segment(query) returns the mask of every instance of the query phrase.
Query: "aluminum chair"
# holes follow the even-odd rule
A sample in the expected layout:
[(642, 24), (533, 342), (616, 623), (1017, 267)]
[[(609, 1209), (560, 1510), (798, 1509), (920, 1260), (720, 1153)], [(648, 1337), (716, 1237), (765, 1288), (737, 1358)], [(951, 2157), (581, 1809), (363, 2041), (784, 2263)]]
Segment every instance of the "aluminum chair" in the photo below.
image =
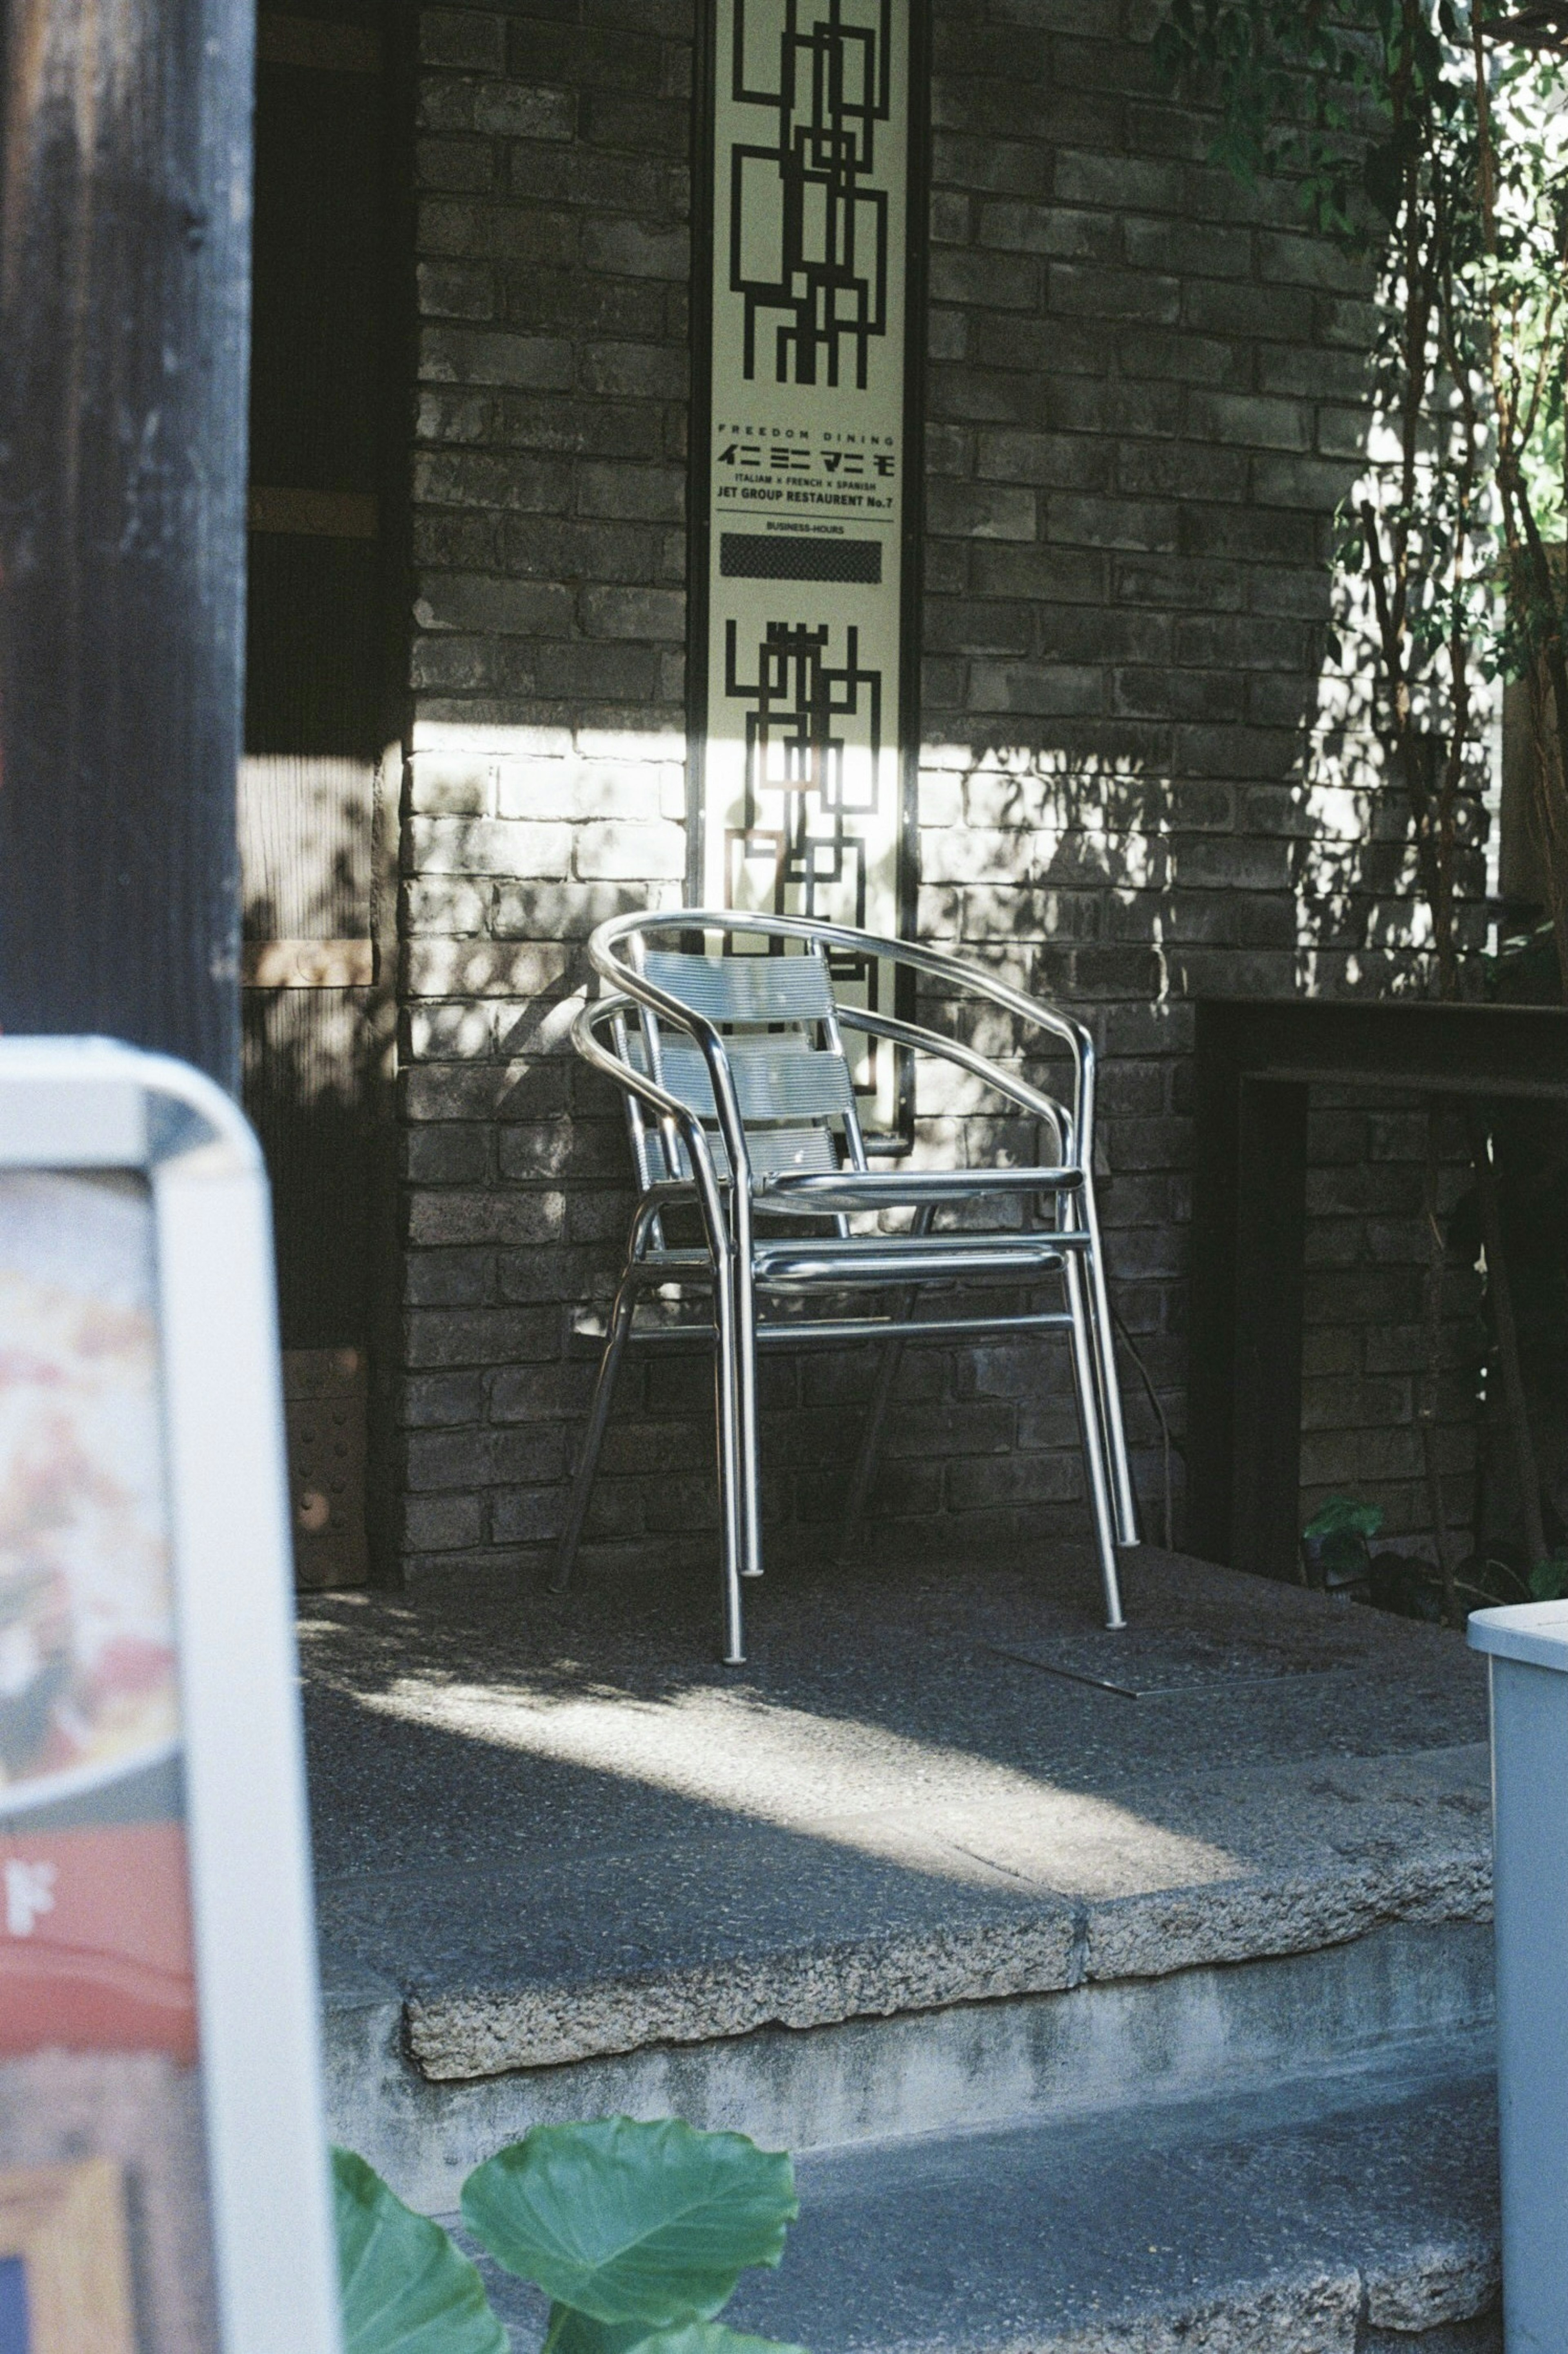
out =
[[(1107, 1625), (1123, 1626), (1116, 1550), (1138, 1543), (1093, 1183), (1095, 1056), (1089, 1033), (1075, 1020), (939, 951), (825, 923), (730, 911), (687, 910), (613, 917), (592, 934), (589, 957), (612, 992), (583, 1009), (573, 1028), (576, 1049), (623, 1091), (639, 1193), (552, 1582), (566, 1588), (581, 1535), (619, 1371), (629, 1341), (706, 1339), (715, 1354), (725, 1661), (744, 1663), (742, 1580), (762, 1575), (756, 1362), (760, 1348), (882, 1341), (885, 1346), (850, 1493), (845, 1545), (861, 1519), (902, 1349), (911, 1340), (960, 1341), (1006, 1331), (1062, 1331), (1068, 1338)], [(848, 1030), (956, 1066), (1040, 1123), (1050, 1150), (1035, 1166), (950, 1170), (870, 1163), (842, 1035)], [(834, 998), (830, 954), (913, 968), (955, 994), (1000, 1007), (1067, 1052), (1072, 1070), (1068, 1101), (1057, 1101), (951, 1035)], [(916, 1313), (923, 1291), (1001, 1284), (1023, 1303)], [(937, 1232), (933, 1221), (944, 1209), (993, 1219), (991, 1227)], [(1062, 1306), (1041, 1310), (1032, 1295), (1050, 1278), (1062, 1280)], [(698, 1239), (674, 1243), (665, 1231), (683, 1212), (696, 1218)], [(655, 1290), (679, 1297), (675, 1315), (636, 1311)], [(847, 1301), (881, 1294), (878, 1312), (848, 1313)], [(911, 1214), (905, 1231), (883, 1231), (885, 1213)], [(764, 937), (771, 952), (721, 952)], [(993, 1223), (1022, 1205), (1023, 1224)]]

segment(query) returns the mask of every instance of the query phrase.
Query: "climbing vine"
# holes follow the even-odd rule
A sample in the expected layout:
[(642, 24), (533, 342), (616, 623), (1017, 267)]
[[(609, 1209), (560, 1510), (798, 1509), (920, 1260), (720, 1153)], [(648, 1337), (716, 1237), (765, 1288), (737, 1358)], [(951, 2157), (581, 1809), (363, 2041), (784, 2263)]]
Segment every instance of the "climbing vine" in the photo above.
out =
[(1562, 993), (1568, 996), (1568, 588), (1558, 550), (1568, 517), (1568, 9), (1558, 0), (1511, 15), (1483, 0), (1172, 0), (1154, 46), (1168, 80), (1198, 85), (1217, 107), (1213, 154), (1245, 179), (1280, 175), (1293, 180), (1308, 223), (1367, 262), (1375, 285), (1373, 475), (1340, 511), (1337, 558), (1343, 586), (1356, 590), (1375, 680), (1377, 735), (1407, 803), (1441, 992), (1462, 993), (1454, 890), (1466, 778), (1478, 755), (1477, 684), (1500, 675), (1526, 682), (1534, 756), (1531, 823), (1546, 882)]
[[(1337, 603), (1357, 632), (1356, 664), (1373, 680), (1373, 722), (1390, 777), (1404, 797), (1440, 992), (1500, 993), (1498, 960), (1465, 958), (1455, 918), (1469, 786), (1481, 758), (1479, 696), (1497, 679), (1521, 681), (1530, 721), (1530, 822), (1555, 953), (1503, 959), (1512, 981), (1539, 991), (1550, 963), (1558, 993), (1568, 1002), (1568, 0), (1532, 0), (1516, 11), (1487, 0), (1172, 0), (1154, 42), (1165, 75), (1216, 108), (1213, 154), (1243, 178), (1293, 182), (1307, 224), (1365, 263), (1373, 300), (1370, 466), (1337, 518)], [(1547, 1530), (1525, 1376), (1534, 1366), (1538, 1404), (1561, 1398), (1559, 1330), (1545, 1370), (1521, 1352), (1506, 1256), (1531, 1265), (1562, 1242), (1536, 1212), (1542, 1138), (1527, 1145), (1497, 1115), (1472, 1119), (1467, 1143), (1475, 1172), (1468, 1257), (1485, 1257), (1489, 1338), (1477, 1379), (1482, 1422), (1502, 1409), (1519, 1496), (1518, 1566), (1490, 1559), (1479, 1485), (1472, 1514), (1471, 1588), (1499, 1568), (1525, 1592), (1558, 1591)], [(1425, 1194), (1427, 1367), (1418, 1413), (1444, 1615), (1457, 1620), (1465, 1606), (1446, 1522), (1437, 1433), (1444, 1268), (1463, 1218), (1446, 1232), (1438, 1216), (1439, 1106), (1429, 1106)]]

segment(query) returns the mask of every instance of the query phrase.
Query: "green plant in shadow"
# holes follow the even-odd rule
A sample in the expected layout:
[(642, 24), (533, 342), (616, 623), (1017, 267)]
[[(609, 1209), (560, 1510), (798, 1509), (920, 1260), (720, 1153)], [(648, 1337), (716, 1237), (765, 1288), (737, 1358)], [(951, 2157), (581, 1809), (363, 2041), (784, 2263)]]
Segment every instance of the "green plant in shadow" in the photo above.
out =
[(1271, 174), (1294, 186), (1308, 221), (1376, 270), (1370, 390), (1381, 416), (1386, 456), (1341, 510), (1336, 561), (1363, 658), (1389, 776), (1408, 800), (1419, 886), (1429, 906), (1440, 993), (1462, 995), (1457, 896), (1473, 811), (1465, 808), (1484, 732), (1478, 684), (1500, 673), (1526, 685), (1532, 765), (1529, 816), (1543, 873), (1558, 961), (1555, 993), (1568, 1000), (1568, 572), (1558, 555), (1568, 514), (1568, 319), (1562, 298), (1568, 255), (1563, 25), (1500, 0), (1170, 0), (1152, 40), (1157, 68), (1216, 110), (1211, 154), (1248, 183)]
[(1308, 1523), (1303, 1532), (1303, 1560), (1311, 1582), (1330, 1587), (1360, 1582), (1371, 1572), (1369, 1541), (1380, 1532), (1383, 1519), (1383, 1508), (1338, 1495), (1329, 1499)]
[(333, 2173), (344, 2354), (507, 2354), (507, 2338), (490, 2306), (478, 2273), (439, 2224), (407, 2209), (369, 2165), (352, 2152), (333, 2149)]
[[(546, 2354), (801, 2354), (731, 2330), (715, 2319), (747, 2267), (777, 2267), (798, 2208), (789, 2155), (763, 2152), (741, 2134), (699, 2132), (675, 2119), (643, 2124), (622, 2117), (538, 2127), (475, 2168), (462, 2188), (464, 2226), (503, 2269), (538, 2286), (552, 2299)], [(333, 2152), (345, 2354), (506, 2354), (507, 2337), (490, 2306), (478, 2273), (438, 2223), (411, 2212), (359, 2157)]]
[(1535, 1565), (1529, 1581), (1531, 1598), (1537, 1601), (1558, 1601), (1568, 1596), (1568, 1549), (1559, 1544), (1546, 1559)]

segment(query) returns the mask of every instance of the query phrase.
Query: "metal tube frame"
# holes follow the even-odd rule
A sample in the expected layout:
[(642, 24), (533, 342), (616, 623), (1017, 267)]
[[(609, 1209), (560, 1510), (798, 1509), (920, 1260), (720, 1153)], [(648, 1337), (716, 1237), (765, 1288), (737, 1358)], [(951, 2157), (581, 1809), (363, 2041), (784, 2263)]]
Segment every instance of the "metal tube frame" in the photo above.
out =
[(596, 1478), (598, 1463), (635, 1309), (637, 1286), (629, 1268), (617, 1289), (595, 1384), (582, 1448), (575, 1472), (566, 1518), (558, 1542), (556, 1564), (551, 1579), (551, 1590), (559, 1593), (566, 1590), (577, 1551)]
[[(775, 1347), (839, 1347), (880, 1344), (893, 1339), (906, 1341), (948, 1341), (981, 1338), (1010, 1331), (1066, 1331), (1072, 1320), (1068, 1310), (979, 1316), (956, 1316), (904, 1321), (891, 1316), (861, 1318), (817, 1318), (758, 1322), (756, 1338), (759, 1352)], [(631, 1345), (658, 1353), (676, 1354), (696, 1347), (710, 1351), (715, 1341), (714, 1322), (692, 1320), (662, 1323), (633, 1330)], [(668, 1280), (667, 1269), (657, 1279)]]
[[(706, 1274), (713, 1287), (713, 1324), (705, 1329), (715, 1352), (726, 1663), (744, 1662), (740, 1580), (762, 1575), (757, 1372), (758, 1348), (881, 1339), (885, 1349), (852, 1488), (842, 1543), (858, 1525), (898, 1363), (909, 1340), (965, 1338), (1003, 1330), (1067, 1330), (1107, 1626), (1124, 1626), (1115, 1549), (1139, 1542), (1114, 1357), (1113, 1327), (1092, 1178), (1096, 1056), (1090, 1033), (1072, 1017), (935, 949), (834, 926), (731, 911), (688, 909), (663, 916), (625, 915), (599, 927), (588, 944), (591, 960), (617, 994), (582, 1009), (572, 1032), (578, 1052), (626, 1092), (633, 1117), (652, 1111), (668, 1144), (683, 1143), (693, 1177), (645, 1191), (634, 1218), (626, 1267), (615, 1299), (552, 1584), (564, 1589), (581, 1534), (620, 1366), (633, 1332), (637, 1293), (649, 1282)], [(715, 931), (795, 939), (817, 954), (836, 946), (953, 981), (1068, 1046), (1075, 1065), (1071, 1110), (951, 1036), (856, 1007), (838, 1006), (837, 1022), (956, 1064), (1044, 1122), (1057, 1158), (1032, 1171), (870, 1172), (851, 1142), (854, 1169), (841, 1179), (814, 1172), (756, 1179), (723, 1033), (715, 1023), (660, 988), (640, 968), (646, 936)], [(913, 1206), (921, 1236), (941, 1202), (1020, 1193), (1049, 1202), (1055, 1219), (1040, 1271), (1063, 1274), (1066, 1310), (1001, 1317), (761, 1319), (758, 1291), (910, 1280), (895, 1237), (881, 1268), (845, 1230), (848, 1211)], [(685, 1031), (704, 1055), (727, 1167), (721, 1178), (700, 1119), (662, 1085), (656, 1052), (657, 1019)], [(769, 1274), (768, 1245), (756, 1242), (756, 1208), (832, 1217), (840, 1250), (825, 1235), (807, 1266)], [(694, 1199), (703, 1215), (707, 1267), (698, 1253), (646, 1249), (665, 1206), (674, 1198)], [(943, 1279), (999, 1275), (996, 1253), (959, 1247), (941, 1260)], [(651, 1071), (636, 1071), (626, 1055), (625, 1014), (637, 1007)], [(606, 1019), (615, 1025), (615, 1053), (595, 1033)], [(1070, 1202), (1078, 1223), (1063, 1224)]]

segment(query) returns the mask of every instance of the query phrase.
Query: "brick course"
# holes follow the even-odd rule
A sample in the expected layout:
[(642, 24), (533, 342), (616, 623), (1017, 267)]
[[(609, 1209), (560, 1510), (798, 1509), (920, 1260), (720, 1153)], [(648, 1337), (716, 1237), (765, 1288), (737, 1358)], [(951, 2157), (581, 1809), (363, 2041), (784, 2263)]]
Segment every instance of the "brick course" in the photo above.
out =
[[(1409, 985), (1409, 860), (1360, 724), (1322, 687), (1331, 512), (1359, 471), (1365, 284), (1340, 256), (1301, 233), (1287, 188), (1248, 193), (1207, 163), (1204, 123), (1152, 87), (1143, 0), (936, 0), (920, 918), (923, 933), (1081, 1011), (1102, 1044), (1107, 1223), (1119, 1308), (1181, 1441), (1192, 995)], [(588, 930), (607, 913), (684, 897), (683, 658), (691, 11), (686, 0), (525, 0), (422, 12), (412, 744), (404, 843), (405, 1570), (418, 1581), (527, 1565), (556, 1529), (591, 1368), (571, 1345), (573, 1313), (608, 1285), (628, 1202), (618, 1107), (567, 1050)], [(874, 1516), (904, 1546), (1082, 1534), (1084, 1505), (1061, 1354), (1022, 1344), (908, 1357)], [(1326, 1128), (1313, 1231), (1307, 1478), (1377, 1484), (1395, 1528), (1423, 1518), (1409, 1448), (1410, 1364), (1375, 1362), (1365, 1285), (1396, 1330), (1414, 1323), (1408, 1169)], [(705, 1555), (715, 1526), (707, 1367), (669, 1363), (631, 1373), (608, 1447), (592, 1532)], [(816, 1546), (840, 1500), (868, 1366), (812, 1356), (765, 1366), (767, 1498), (773, 1543)], [(921, 1149), (976, 1153), (1014, 1141), (945, 1078), (921, 1097)], [(1160, 1432), (1130, 1364), (1124, 1382), (1140, 1490), (1156, 1526)], [(1359, 1311), (1333, 1304), (1351, 1228), (1368, 1268)], [(1379, 1174), (1353, 1212), (1334, 1187), (1364, 1159)], [(1375, 1425), (1389, 1445), (1333, 1452), (1330, 1438)]]

